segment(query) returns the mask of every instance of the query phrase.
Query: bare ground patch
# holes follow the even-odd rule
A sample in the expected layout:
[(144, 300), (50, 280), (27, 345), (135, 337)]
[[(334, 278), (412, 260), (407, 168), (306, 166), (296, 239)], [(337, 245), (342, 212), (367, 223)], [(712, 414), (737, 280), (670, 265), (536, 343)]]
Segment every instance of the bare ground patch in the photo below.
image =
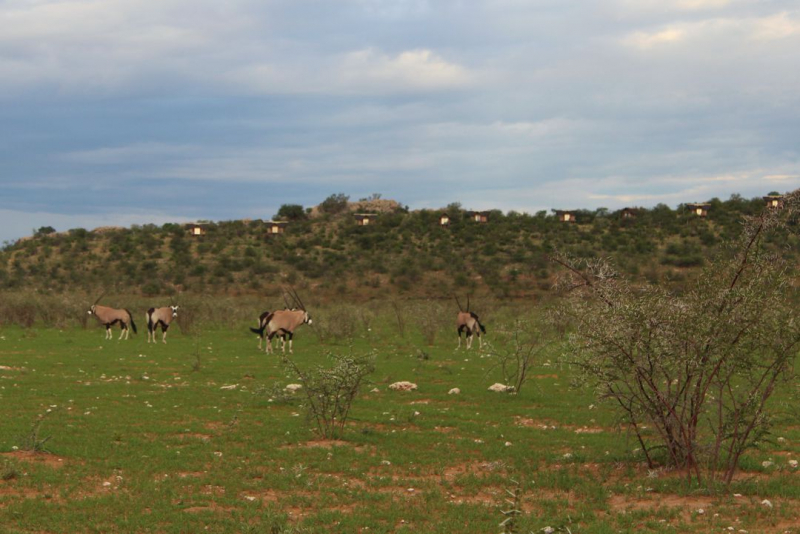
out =
[(2, 453), (0, 456), (31, 464), (45, 465), (45, 466), (53, 468), (62, 468), (65, 464), (65, 459), (54, 454), (42, 452), (22, 451), (14, 451), (12, 452)]
[(557, 421), (546, 419), (535, 419), (523, 417), (515, 417), (515, 424), (518, 426), (543, 430), (555, 430), (559, 429), (566, 430), (571, 430), (578, 434), (594, 434), (611, 431), (611, 429), (607, 429), (599, 426), (591, 426), (583, 425), (583, 426), (564, 424)]
[(215, 502), (211, 502), (206, 505), (188, 507), (181, 510), (184, 512), (187, 513), (199, 513), (210, 512), (215, 513), (228, 512), (237, 508), (230, 506), (223, 506)]
[(199, 440), (203, 442), (209, 442), (213, 436), (211, 435), (199, 433), (179, 433), (175, 435), (182, 441), (191, 440)]

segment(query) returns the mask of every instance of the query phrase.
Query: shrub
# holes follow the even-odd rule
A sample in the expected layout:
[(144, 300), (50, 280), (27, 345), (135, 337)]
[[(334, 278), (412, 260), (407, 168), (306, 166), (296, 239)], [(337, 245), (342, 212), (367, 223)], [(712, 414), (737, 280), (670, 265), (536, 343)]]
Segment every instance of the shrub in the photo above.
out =
[(676, 296), (656, 286), (635, 287), (617, 274), (607, 262), (599, 260), (578, 261), (562, 256), (555, 260), (569, 271), (561, 283), (570, 290), (570, 298), (561, 312), (574, 319), (575, 328), (569, 346), (573, 362), (581, 369), (583, 382), (594, 385), (602, 397), (612, 401), (641, 444), (649, 464), (653, 466), (656, 447), (646, 441), (643, 426), (655, 428), (657, 447), (666, 452), (666, 461), (685, 471), (687, 479), (715, 481), (720, 474), (724, 483), (730, 484), (744, 450), (757, 444), (769, 432), (770, 419), (769, 400), (776, 388), (796, 377), (792, 366), (800, 339), (800, 315), (792, 301), (793, 291), (785, 259), (767, 252), (764, 245), (767, 232), (787, 228), (786, 219), (795, 224), (800, 197), (800, 189), (788, 196), (783, 210), (765, 210), (759, 217), (746, 220), (740, 237), (731, 246), (731, 253), (712, 262), (684, 295)]
[(367, 376), (374, 371), (374, 356), (345, 356), (329, 353), (328, 357), (334, 362), (331, 368), (317, 367), (314, 371), (304, 372), (290, 359), (286, 360), (288, 366), (297, 376), (303, 387), (301, 391), (306, 394), (308, 415), (316, 424), (316, 431), (323, 439), (333, 439), (341, 437), (354, 400)]
[(306, 213), (302, 205), (294, 204), (282, 204), (276, 215), (276, 218), (284, 219), (290, 221), (297, 221), (306, 219), (307, 217)]
[(336, 214), (340, 213), (346, 209), (349, 201), (349, 196), (345, 195), (342, 192), (337, 194), (333, 194), (326, 198), (319, 206), (321, 212), (329, 214)]

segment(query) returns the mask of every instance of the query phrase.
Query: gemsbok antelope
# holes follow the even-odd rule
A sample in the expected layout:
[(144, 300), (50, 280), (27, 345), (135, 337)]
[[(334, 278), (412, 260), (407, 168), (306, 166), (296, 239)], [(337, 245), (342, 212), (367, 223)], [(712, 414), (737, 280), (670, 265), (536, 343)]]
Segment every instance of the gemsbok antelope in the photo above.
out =
[(466, 349), (469, 350), (472, 344), (472, 338), (473, 334), (477, 336), (479, 340), (479, 348), (482, 348), (482, 334), (486, 334), (486, 329), (480, 322), (477, 314), (470, 311), (469, 295), (467, 298), (467, 307), (465, 311), (456, 297), (456, 301), (459, 307), (459, 311), (456, 323), (458, 335), (458, 348), (461, 348), (461, 335), (464, 331), (466, 339)]
[(162, 331), (162, 342), (166, 344), (166, 339), (167, 331), (173, 319), (177, 318), (179, 306), (174, 305), (157, 308), (151, 308), (147, 311), (146, 315), (148, 331), (148, 338), (147, 342), (150, 343), (151, 339), (153, 343), (156, 343), (156, 332), (160, 324)]
[[(267, 340), (266, 353), (272, 353), (272, 340), (275, 335), (279, 335), (283, 338), (282, 347), (282, 351), (285, 355), (286, 347), (286, 340), (288, 337), (289, 352), (293, 353), (292, 345), (293, 341), (294, 330), (302, 324), (312, 325), (312, 320), (305, 307), (296, 292), (293, 289), (290, 293), (296, 305), (295, 309), (289, 306), (287, 300), (287, 306), (293, 309), (279, 310), (273, 312), (265, 318), (266, 324)], [(286, 301), (286, 293), (284, 290), (284, 298)]]
[[(267, 336), (267, 320), (270, 316), (272, 312), (268, 311), (264, 311), (259, 317), (259, 324), (258, 328), (254, 328), (250, 327), (250, 331), (258, 335), (259, 342), (258, 345), (258, 350), (262, 350), (262, 343)], [(285, 333), (280, 336), (285, 344)], [(288, 306), (286, 309), (289, 310)]]
[(111, 326), (119, 322), (121, 326), (122, 331), (118, 339), (121, 339), (124, 335), (126, 340), (129, 338), (129, 325), (133, 329), (134, 333), (138, 332), (131, 313), (126, 309), (117, 309), (97, 304), (102, 296), (91, 306), (87, 313), (96, 317), (100, 323), (106, 327), (106, 335), (105, 339), (112, 339)]

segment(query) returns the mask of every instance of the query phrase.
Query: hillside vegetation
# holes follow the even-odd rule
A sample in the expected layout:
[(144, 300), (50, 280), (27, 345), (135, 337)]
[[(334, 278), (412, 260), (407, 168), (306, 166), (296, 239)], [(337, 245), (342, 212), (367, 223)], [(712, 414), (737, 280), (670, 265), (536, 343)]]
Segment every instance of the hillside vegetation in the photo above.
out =
[[(7, 245), (0, 252), (0, 289), (33, 289), (52, 293), (105, 290), (154, 296), (184, 293), (276, 295), (282, 283), (313, 290), (316, 299), (365, 299), (390, 296), (442, 297), (469, 292), (506, 298), (540, 296), (550, 293), (555, 269), (547, 255), (557, 249), (579, 257), (608, 257), (623, 271), (642, 283), (664, 283), (679, 291), (713, 255), (724, 252), (721, 243), (739, 232), (741, 217), (759, 213), (766, 205), (761, 198), (747, 199), (735, 194), (725, 201), (711, 199), (707, 218), (699, 217), (682, 205), (674, 210), (665, 205), (637, 210), (634, 218), (624, 218), (621, 212), (577, 210), (575, 223), (564, 222), (544, 211), (531, 215), (488, 211), (488, 223), (476, 223), (458, 203), (441, 210), (410, 211), (395, 202), (383, 200), (372, 210), (369, 203), (348, 204), (345, 195), (333, 195), (312, 210), (285, 204), (278, 214), (289, 222), (283, 235), (270, 235), (265, 220), (240, 220), (203, 223), (207, 235), (192, 237), (184, 224), (147, 225), (128, 228), (75, 229), (58, 233), (49, 227), (41, 228), (32, 236)], [(794, 264), (798, 248), (797, 238), (785, 232), (773, 235), (771, 244)], [(353, 212), (380, 212), (368, 226), (358, 226)], [(441, 213), (448, 213), (451, 223), (445, 228), (438, 223)]]

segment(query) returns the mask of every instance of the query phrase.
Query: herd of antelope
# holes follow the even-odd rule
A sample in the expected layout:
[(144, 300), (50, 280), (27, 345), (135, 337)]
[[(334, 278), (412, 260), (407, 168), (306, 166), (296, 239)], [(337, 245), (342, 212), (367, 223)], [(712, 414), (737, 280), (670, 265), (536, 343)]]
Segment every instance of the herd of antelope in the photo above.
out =
[[(286, 308), (282, 310), (265, 311), (259, 316), (258, 327), (249, 329), (258, 336), (258, 349), (262, 350), (262, 343), (266, 342), (265, 352), (272, 353), (272, 340), (277, 336), (281, 341), (282, 351), (285, 355), (288, 340), (289, 353), (293, 353), (292, 345), (295, 329), (304, 324), (312, 325), (312, 318), (294, 289), (283, 289), (283, 295)], [(102, 294), (89, 309), (88, 314), (96, 317), (106, 330), (105, 339), (114, 339), (110, 328), (119, 322), (121, 330), (118, 340), (129, 338), (130, 329), (137, 334), (137, 329), (131, 313), (128, 309), (117, 309), (97, 304), (103, 296)], [(458, 349), (462, 345), (462, 332), (466, 339), (466, 349), (471, 349), (473, 336), (478, 337), (482, 349), (482, 336), (486, 331), (477, 314), (471, 311), (469, 295), (467, 297), (467, 308), (463, 308), (459, 300), (455, 297), (459, 310), (456, 320), (458, 339)], [(162, 342), (166, 344), (166, 337), (170, 324), (178, 315), (179, 306), (171, 305), (163, 307), (148, 309), (145, 315), (148, 329), (148, 342), (157, 343), (156, 334), (159, 325), (162, 331)], [(293, 303), (289, 302), (287, 295), (292, 297)]]

